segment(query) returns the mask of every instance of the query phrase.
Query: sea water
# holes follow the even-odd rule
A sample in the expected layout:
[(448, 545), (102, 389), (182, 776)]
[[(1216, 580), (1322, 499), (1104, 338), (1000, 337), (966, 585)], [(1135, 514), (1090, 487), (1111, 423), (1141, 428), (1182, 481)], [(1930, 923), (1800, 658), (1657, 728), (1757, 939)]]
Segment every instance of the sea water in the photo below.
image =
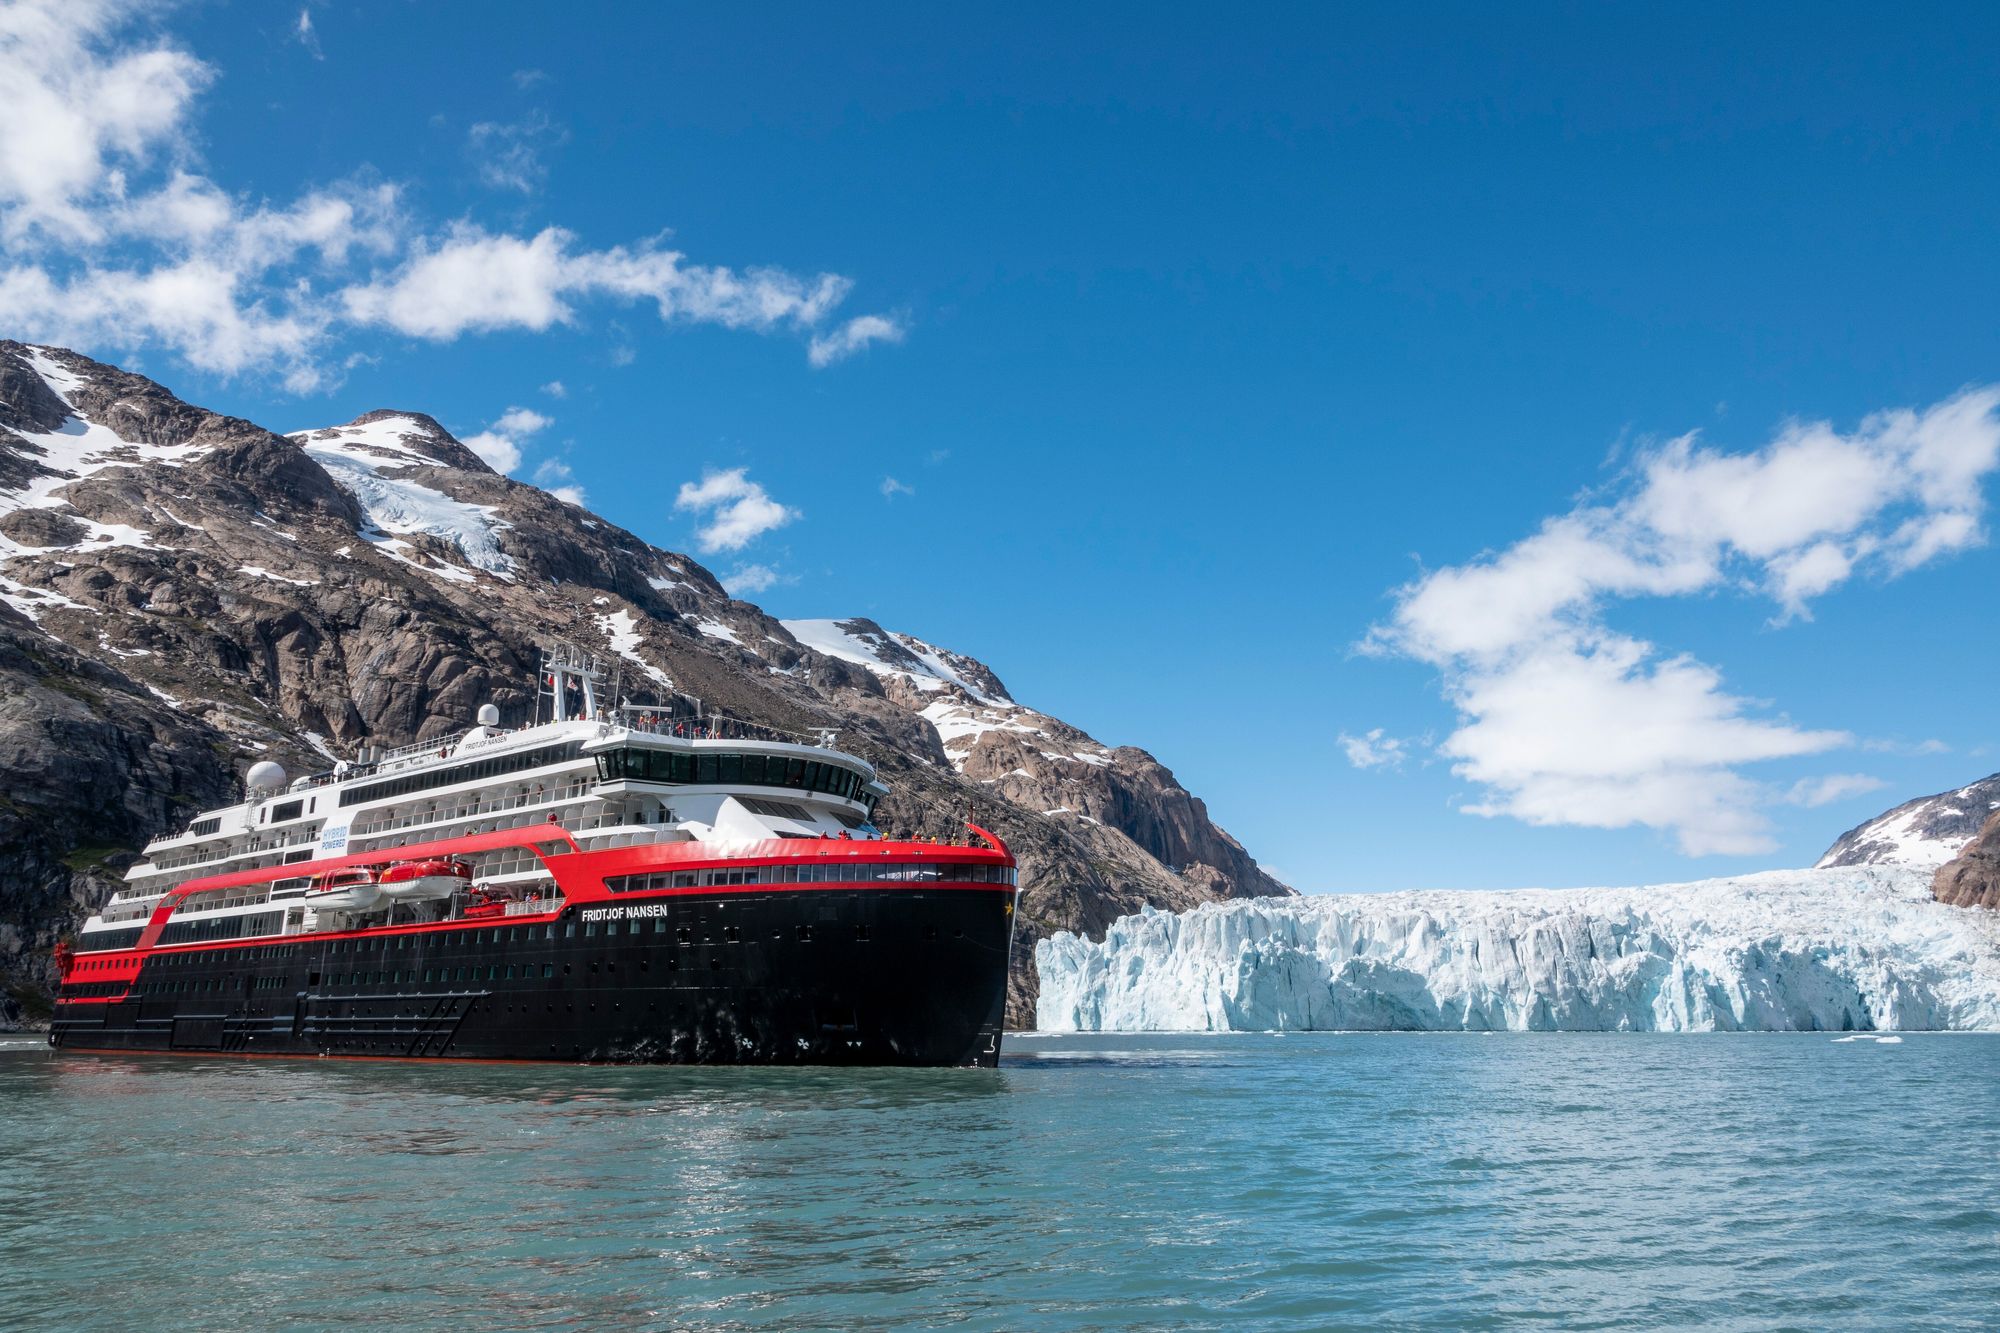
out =
[(1320, 1035), (1011, 1038), (999, 1071), (607, 1069), (51, 1056), (31, 1039), (0, 1039), (0, 1327), (274, 1329), (286, 1327), (788, 1329), (922, 1327), (1011, 1330), (1405, 1327), (1991, 1328), (2000, 1312), (2000, 1036)]

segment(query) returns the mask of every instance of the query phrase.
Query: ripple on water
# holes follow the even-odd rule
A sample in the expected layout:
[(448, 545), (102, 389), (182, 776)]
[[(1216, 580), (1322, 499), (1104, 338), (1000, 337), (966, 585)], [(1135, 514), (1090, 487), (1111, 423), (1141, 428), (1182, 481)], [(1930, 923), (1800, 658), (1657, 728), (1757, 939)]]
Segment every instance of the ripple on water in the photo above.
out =
[(0, 1327), (124, 1328), (174, 1319), (225, 1329), (290, 1324), (462, 1330), (467, 1310), (506, 1327), (618, 1326), (711, 1330), (937, 1325), (974, 1329), (1283, 1328), (1340, 1326), (1980, 1326), (2000, 1304), (2000, 1132), (1987, 1112), (2000, 1070), (2000, 1038), (1914, 1037), (1878, 1054), (1879, 1038), (1369, 1035), (1022, 1039), (1000, 1071), (517, 1069), (52, 1058), (37, 1040), (0, 1042)]

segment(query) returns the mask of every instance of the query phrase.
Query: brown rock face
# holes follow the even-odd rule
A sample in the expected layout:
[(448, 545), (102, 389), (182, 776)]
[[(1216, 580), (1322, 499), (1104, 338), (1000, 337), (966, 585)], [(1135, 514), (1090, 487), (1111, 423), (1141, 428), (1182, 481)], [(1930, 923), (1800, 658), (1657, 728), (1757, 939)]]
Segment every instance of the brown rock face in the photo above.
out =
[(224, 804), (248, 764), (269, 757), (302, 774), (363, 743), (393, 745), (459, 731), (490, 701), (510, 725), (528, 719), (538, 644), (567, 639), (622, 666), (626, 697), (645, 704), (660, 677), (738, 718), (796, 731), (833, 729), (841, 746), (873, 762), (893, 789), (877, 820), (895, 834), (952, 836), (969, 818), (1005, 838), (1021, 863), (1021, 930), (1010, 983), (1010, 1023), (1032, 1022), (1034, 940), (1059, 928), (1093, 934), (1145, 904), (1175, 910), (1220, 898), (1286, 892), (1150, 754), (1102, 745), (1068, 724), (1013, 703), (997, 675), (977, 661), (867, 622), (850, 622), (862, 651), (830, 654), (803, 642), (756, 606), (730, 598), (709, 571), (540, 490), (495, 473), (432, 419), (415, 412), (374, 412), (344, 426), (286, 436), (187, 404), (156, 383), (68, 351), (0, 341), (0, 1028), (34, 1016), (50, 981), (48, 950), (105, 896), (145, 841), (194, 809)]
[(1939, 868), (1933, 880), (1933, 894), (1937, 900), (1947, 904), (2000, 910), (2000, 811), (1996, 811), (1986, 822), (1978, 835), (1968, 843), (1954, 860)]

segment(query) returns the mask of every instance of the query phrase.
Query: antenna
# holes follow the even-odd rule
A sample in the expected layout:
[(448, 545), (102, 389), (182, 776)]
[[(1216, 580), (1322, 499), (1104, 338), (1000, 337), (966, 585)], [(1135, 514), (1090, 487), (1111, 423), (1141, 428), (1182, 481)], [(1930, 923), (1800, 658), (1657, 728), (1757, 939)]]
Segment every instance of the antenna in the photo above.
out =
[(549, 699), (549, 721), (585, 720), (596, 717), (601, 697), (609, 697), (606, 668), (596, 656), (570, 643), (558, 641), (542, 645), (537, 695), (537, 720), (541, 720), (541, 700)]

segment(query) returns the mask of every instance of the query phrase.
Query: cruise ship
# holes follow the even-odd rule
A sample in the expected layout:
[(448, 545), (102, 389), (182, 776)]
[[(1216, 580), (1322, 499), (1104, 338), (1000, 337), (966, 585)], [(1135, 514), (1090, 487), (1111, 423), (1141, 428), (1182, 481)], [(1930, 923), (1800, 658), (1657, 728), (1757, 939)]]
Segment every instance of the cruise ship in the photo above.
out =
[(63, 1052), (519, 1061), (994, 1066), (998, 1061), (1017, 892), (1015, 862), (999, 838), (969, 823), (961, 839), (903, 840), (882, 836), (872, 814), (887, 790), (869, 763), (836, 747), (834, 733), (798, 737), (722, 718), (681, 694), (660, 705), (607, 704), (607, 671), (586, 653), (560, 648), (544, 654), (535, 722), (507, 729), (490, 703), (463, 734), (338, 763), (329, 772), (293, 779), (269, 761), (250, 768), (243, 802), (205, 813), (149, 844), (117, 893), (56, 951), (61, 979), (48, 1041)]

